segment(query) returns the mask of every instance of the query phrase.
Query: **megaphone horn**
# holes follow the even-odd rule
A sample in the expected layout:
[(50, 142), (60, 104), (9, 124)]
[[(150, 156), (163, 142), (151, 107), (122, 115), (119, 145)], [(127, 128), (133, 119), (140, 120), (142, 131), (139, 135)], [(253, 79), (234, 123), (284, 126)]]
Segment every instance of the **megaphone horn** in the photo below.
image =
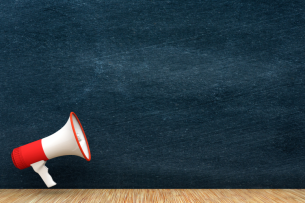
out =
[(14, 165), (19, 169), (24, 169), (32, 166), (35, 172), (39, 174), (47, 186), (47, 187), (51, 187), (57, 184), (52, 179), (48, 172), (48, 169), (45, 165), (46, 161), (53, 158), (66, 155), (75, 155), (83, 158), (90, 162), (91, 156), (89, 145), (85, 133), (79, 120), (75, 113), (71, 112), (68, 120), (66, 124), (59, 130), (55, 133), (47, 137), (19, 147), (14, 149), (11, 155)]

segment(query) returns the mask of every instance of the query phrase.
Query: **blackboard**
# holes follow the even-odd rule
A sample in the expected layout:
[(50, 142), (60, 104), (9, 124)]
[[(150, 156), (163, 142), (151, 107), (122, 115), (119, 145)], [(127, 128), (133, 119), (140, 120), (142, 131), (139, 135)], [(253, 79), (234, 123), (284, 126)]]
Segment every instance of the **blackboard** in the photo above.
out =
[(14, 148), (40, 139), (54, 133), (64, 125), (72, 111), (77, 114), (85, 130), (93, 157), (90, 162), (75, 156), (65, 156), (49, 160), (46, 164), (57, 185), (53, 188), (305, 188), (305, 120), (305, 88), (305, 48), (305, 2), (284, 0), (268, 1), (256, 0), (212, 1), (204, 0), (182, 1), (133, 1), (112, 0), (90, 1), (53, 1), (24, 0), (14, 1), (2, 0), (0, 4), (0, 159), (0, 188), (45, 188), (43, 181), (31, 168), (20, 170), (14, 167), (10, 154)]

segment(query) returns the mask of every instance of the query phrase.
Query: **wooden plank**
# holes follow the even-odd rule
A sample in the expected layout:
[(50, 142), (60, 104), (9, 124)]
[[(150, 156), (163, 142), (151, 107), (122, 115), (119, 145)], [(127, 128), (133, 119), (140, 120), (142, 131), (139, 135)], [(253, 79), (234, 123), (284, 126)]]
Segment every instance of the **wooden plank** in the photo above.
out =
[(8, 203), (13, 202), (24, 202), (22, 203), (33, 202), (43, 203), (80, 202), (85, 203), (90, 202), (94, 203), (99, 202), (113, 203), (117, 202), (132, 203), (144, 203), (148, 202), (169, 203), (179, 203), (188, 202), (192, 203), (211, 202), (215, 203), (216, 202), (246, 202), (250, 203), (255, 202), (274, 202), (278, 203), (285, 202), (305, 202), (305, 189), (0, 189), (0, 202), (4, 202)]

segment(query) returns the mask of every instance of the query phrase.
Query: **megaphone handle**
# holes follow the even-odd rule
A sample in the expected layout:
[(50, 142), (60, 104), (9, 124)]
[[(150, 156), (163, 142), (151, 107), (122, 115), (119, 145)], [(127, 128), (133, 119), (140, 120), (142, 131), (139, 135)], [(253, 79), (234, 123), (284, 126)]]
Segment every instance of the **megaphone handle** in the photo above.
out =
[(57, 184), (53, 181), (53, 180), (49, 173), (48, 174), (48, 169), (45, 165), (46, 161), (42, 160), (35, 163), (30, 165), (33, 167), (34, 171), (38, 173), (43, 180), (47, 186), (49, 188)]

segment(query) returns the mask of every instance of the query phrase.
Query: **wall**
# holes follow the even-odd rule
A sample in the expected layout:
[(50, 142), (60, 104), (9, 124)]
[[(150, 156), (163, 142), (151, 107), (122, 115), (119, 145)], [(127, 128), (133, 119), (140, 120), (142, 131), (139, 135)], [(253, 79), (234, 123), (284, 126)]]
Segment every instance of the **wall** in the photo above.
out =
[(118, 0), (102, 1), (0, 1), (0, 129), (0, 188), (46, 188), (41, 179), (31, 168), (20, 170), (14, 167), (10, 155), (14, 148), (45, 137), (59, 130), (66, 122), (71, 111), (77, 114), (87, 135), (92, 155), (91, 163), (74, 156), (59, 157), (46, 162), (50, 173), (57, 184), (54, 188), (305, 188), (304, 161), (305, 132), (304, 49), (305, 1), (243, 1), (239, 0), (229, 1), (122, 1)]

